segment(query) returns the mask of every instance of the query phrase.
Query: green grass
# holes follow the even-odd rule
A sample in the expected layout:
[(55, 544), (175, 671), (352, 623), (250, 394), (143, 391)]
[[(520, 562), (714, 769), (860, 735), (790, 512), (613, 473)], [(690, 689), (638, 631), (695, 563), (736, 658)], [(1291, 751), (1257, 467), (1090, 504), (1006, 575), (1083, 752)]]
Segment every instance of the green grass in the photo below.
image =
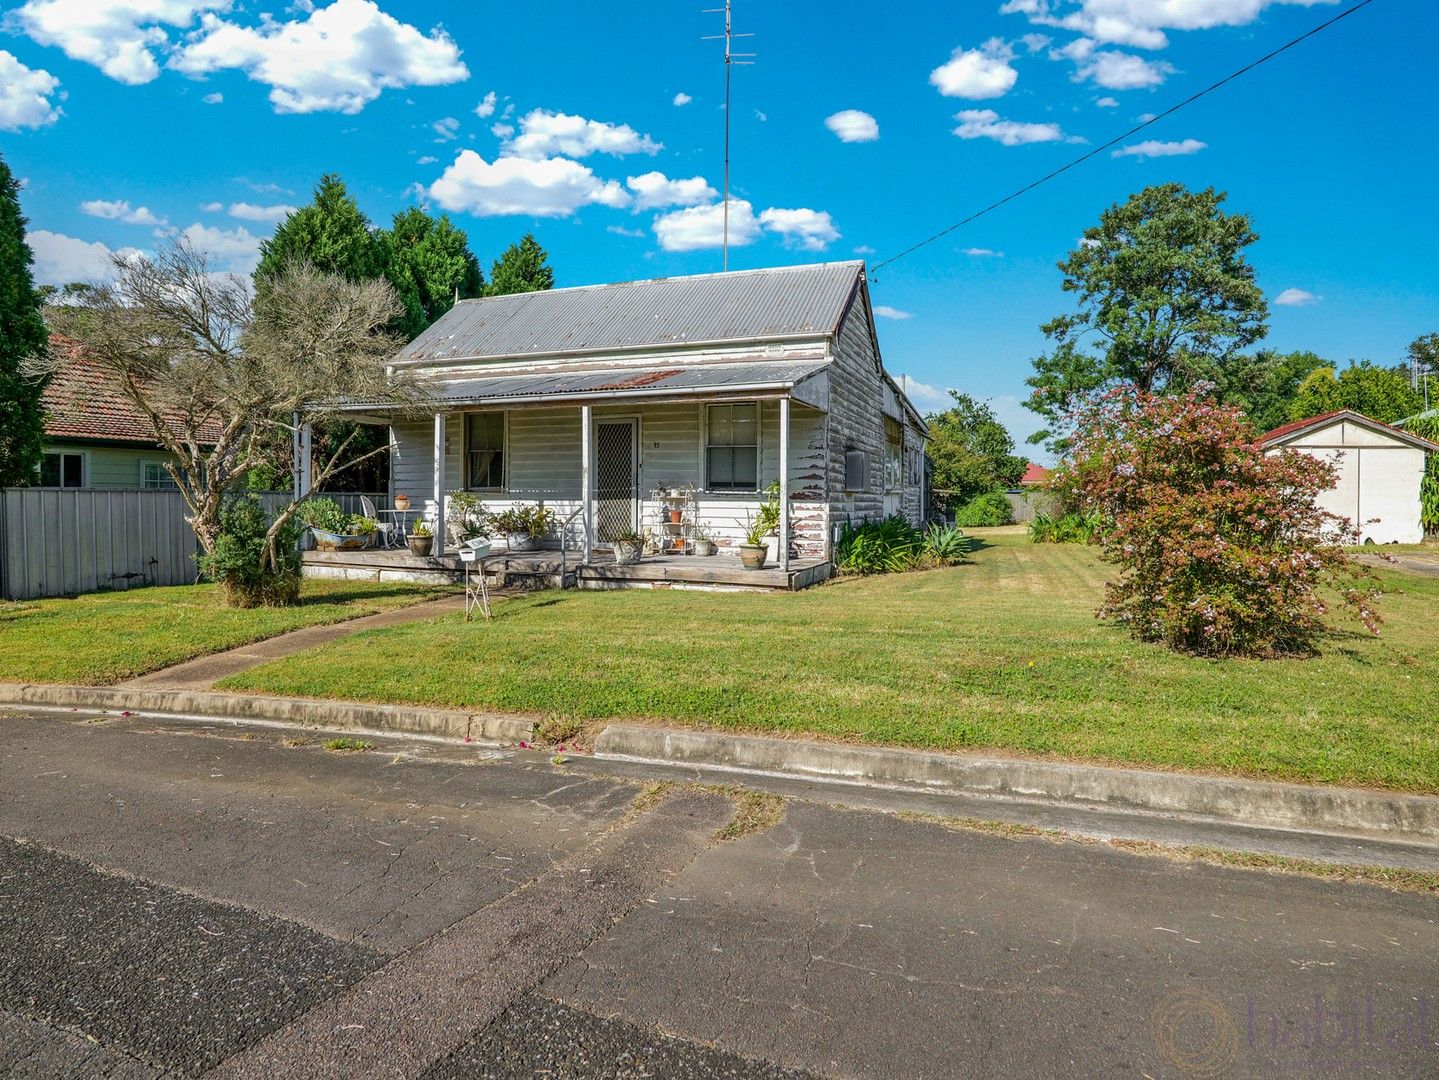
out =
[(702, 593), (677, 591), (549, 592), (504, 601), (491, 622), (452, 619), (363, 633), (238, 675), (223, 686), (320, 698), (343, 686), (346, 697), (514, 711), (584, 721), (635, 717), (729, 730), (809, 735), (912, 747), (975, 750), (1438, 792), (1439, 579), (1390, 572), (1383, 637), (1343, 629), (1327, 637), (1318, 658), (1270, 661), (1207, 661), (1134, 642), (1122, 630), (1093, 618), (1107, 569), (1093, 549), (1072, 545), (1032, 545), (1016, 530), (994, 530), (967, 565), (928, 572), (847, 580), (798, 594)]
[(441, 596), (443, 592), (428, 587), (340, 581), (305, 581), (300, 604), (287, 608), (241, 610), (225, 607), (215, 586), (201, 585), (154, 588), (23, 602), (0, 602), (0, 681), (102, 684), (119, 681), (198, 656), (238, 646), (303, 627), (335, 622)]

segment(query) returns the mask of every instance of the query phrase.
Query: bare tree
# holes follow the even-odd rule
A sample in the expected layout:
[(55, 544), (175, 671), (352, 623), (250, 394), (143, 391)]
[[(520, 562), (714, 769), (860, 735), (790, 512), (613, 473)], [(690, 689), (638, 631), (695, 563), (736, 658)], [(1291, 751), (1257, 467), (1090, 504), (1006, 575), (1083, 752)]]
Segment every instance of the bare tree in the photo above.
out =
[[(380, 406), (420, 409), (423, 388), (412, 376), (387, 371), (387, 362), (400, 343), (385, 329), (404, 311), (392, 287), (382, 279), (355, 283), (296, 261), (265, 277), (252, 296), (248, 281), (209, 269), (206, 256), (182, 239), (173, 239), (151, 257), (114, 257), (115, 281), (86, 290), (75, 304), (50, 311), (52, 329), (79, 341), (149, 421), (157, 442), (175, 456), (167, 466), (190, 510), (189, 519), (205, 552), (214, 551), (225, 498), (264, 457), (277, 427), (290, 431), (296, 419), (315, 426), (338, 416), (343, 400), (360, 400)], [(345, 461), (351, 439), (345, 439), (315, 466), (311, 482), (317, 489), (341, 471), (389, 447)], [(263, 570), (278, 568), (277, 538), (300, 504), (293, 500), (272, 521), (266, 539)]]

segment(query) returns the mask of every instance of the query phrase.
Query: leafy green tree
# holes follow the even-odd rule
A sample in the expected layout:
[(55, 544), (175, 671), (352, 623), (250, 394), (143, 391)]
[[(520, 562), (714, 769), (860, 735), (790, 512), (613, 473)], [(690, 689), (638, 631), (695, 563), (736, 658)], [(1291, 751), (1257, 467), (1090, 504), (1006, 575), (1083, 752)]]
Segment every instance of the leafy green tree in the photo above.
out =
[(532, 234), (526, 234), (520, 241), (506, 249), (499, 258), (493, 262), (486, 295), (495, 296), (551, 289), (554, 284), (554, 273), (548, 262), (548, 255)]
[(0, 487), (28, 484), (34, 480), (42, 448), (44, 432), (44, 412), (41, 399), (46, 379), (33, 369), (48, 353), (48, 333), (41, 317), (41, 298), (34, 286), (31, 270), (32, 254), (25, 240), (26, 221), (19, 208), (19, 184), (4, 161), (0, 158)]
[(456, 298), (471, 298), (481, 295), (485, 283), (478, 261), (470, 250), (466, 235), (443, 214), (436, 218), (421, 208), (412, 207), (395, 215), (390, 229), (380, 235), (385, 257), (385, 275), (394, 287), (407, 311), (400, 329), (411, 340), (452, 307)]
[(262, 242), (260, 260), (254, 275), (256, 282), (277, 272), (292, 260), (301, 258), (323, 273), (335, 274), (355, 283), (383, 276), (385, 267), (384, 249), (381, 238), (337, 174), (327, 174), (321, 177), (310, 203), (286, 217), (269, 239)]
[(1291, 420), (1290, 408), (1304, 379), (1317, 369), (1332, 365), (1317, 354), (1307, 351), (1283, 353), (1271, 350), (1261, 350), (1255, 353), (1235, 356), (1218, 374), (1215, 396), (1222, 402), (1240, 407), (1261, 434)]
[(1411, 386), (1407, 366), (1385, 368), (1363, 359), (1337, 373), (1333, 367), (1324, 367), (1311, 372), (1301, 383), (1289, 408), (1289, 419), (1296, 420), (1348, 408), (1386, 424), (1418, 413), (1423, 407), (1423, 397)]
[(1225, 363), (1266, 334), (1267, 304), (1243, 252), (1258, 238), (1247, 215), (1225, 213), (1221, 207), (1227, 196), (1210, 188), (1195, 193), (1176, 183), (1149, 187), (1101, 213), (1100, 225), (1086, 229), (1080, 245), (1058, 264), (1064, 275), (1062, 290), (1077, 295), (1077, 312), (1056, 317), (1041, 327), (1055, 347), (1034, 361), (1035, 374), (1026, 381), (1035, 390), (1026, 406), (1050, 420), (1051, 430), (1038, 432), (1031, 441), (1051, 440), (1077, 404), (1096, 390), (1125, 385), (1144, 392), (1178, 392), (1202, 379), (1214, 380)]
[(1025, 457), (1015, 455), (1013, 440), (988, 403), (955, 390), (949, 390), (953, 405), (942, 412), (931, 414), (926, 418), (931, 434), (927, 449), (934, 467), (933, 486), (937, 499), (946, 508), (962, 507), (977, 495), (1014, 485), (1021, 477), (1028, 463)]

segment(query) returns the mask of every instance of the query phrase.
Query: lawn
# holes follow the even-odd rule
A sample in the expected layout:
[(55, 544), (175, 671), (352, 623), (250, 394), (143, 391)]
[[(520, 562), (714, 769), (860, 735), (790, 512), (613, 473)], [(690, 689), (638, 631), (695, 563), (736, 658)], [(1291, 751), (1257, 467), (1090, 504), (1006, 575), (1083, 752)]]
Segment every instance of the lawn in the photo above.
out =
[(967, 565), (929, 572), (847, 580), (797, 594), (702, 593), (678, 591), (550, 592), (497, 603), (493, 623), (458, 618), (363, 633), (241, 674), (222, 684), (231, 688), (307, 696), (347, 695), (366, 699), (483, 708), (579, 719), (640, 718), (738, 731), (802, 734), (912, 747), (976, 750), (1439, 792), (1439, 726), (1434, 722), (1439, 670), (1439, 580), (1390, 573), (1382, 638), (1341, 630), (1326, 640), (1319, 658), (1275, 661), (1207, 661), (1140, 644), (1093, 616), (1107, 569), (1091, 548), (1033, 544), (1010, 530), (992, 535)]
[(224, 606), (214, 585), (200, 585), (154, 588), (22, 602), (0, 602), (0, 681), (108, 684), (202, 655), (238, 646), (303, 627), (340, 621), (441, 596), (443, 592), (422, 586), (306, 580), (299, 605), (286, 608), (242, 610)]

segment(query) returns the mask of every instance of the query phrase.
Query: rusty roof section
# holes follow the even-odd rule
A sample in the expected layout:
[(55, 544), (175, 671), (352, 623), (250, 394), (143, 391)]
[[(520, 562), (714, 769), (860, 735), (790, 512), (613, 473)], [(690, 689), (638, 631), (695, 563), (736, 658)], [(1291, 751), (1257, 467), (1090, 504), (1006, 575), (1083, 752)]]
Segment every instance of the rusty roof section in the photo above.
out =
[(749, 343), (825, 337), (836, 332), (848, 303), (865, 272), (862, 261), (849, 261), (567, 288), (461, 301), (397, 355), (396, 364), (588, 354), (691, 344)]
[[(43, 394), (46, 439), (52, 441), (76, 439), (131, 443), (152, 448), (158, 446), (154, 431), (148, 419), (125, 394), (113, 376), (91, 357), (79, 341), (53, 334), (50, 340), (51, 351), (57, 362), (54, 373)], [(204, 443), (212, 444), (218, 439), (222, 426), (212, 419), (203, 426), (201, 433)]]

